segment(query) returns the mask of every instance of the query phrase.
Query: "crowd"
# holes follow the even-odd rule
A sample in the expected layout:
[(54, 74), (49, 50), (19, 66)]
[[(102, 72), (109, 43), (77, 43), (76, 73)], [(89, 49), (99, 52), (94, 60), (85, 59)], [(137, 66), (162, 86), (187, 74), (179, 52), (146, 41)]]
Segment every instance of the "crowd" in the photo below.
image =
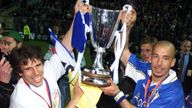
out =
[[(122, 0), (118, 1), (113, 0), (109, 5), (108, 1), (90, 1), (94, 6), (103, 7), (109, 7), (113, 9), (121, 9), (124, 3), (129, 3), (134, 5), (137, 9), (138, 15), (137, 13), (138, 18), (136, 22), (135, 27), (133, 31), (132, 30), (134, 38), (130, 38), (139, 46), (139, 42), (144, 36), (149, 35), (157, 37), (159, 39), (166, 39), (171, 41), (175, 44), (179, 45), (178, 40), (182, 39), (186, 36), (190, 35), (192, 30), (191, 31), (192, 22), (190, 19), (192, 10), (190, 4), (189, 0), (185, 1), (179, 0), (165, 1), (157, 1), (149, 0), (145, 1), (139, 0), (132, 0), (127, 2)], [(54, 0), (56, 1), (48, 0), (39, 0), (38, 3), (25, 6), (17, 9), (10, 13), (11, 17), (13, 15), (15, 28), (20, 31), (22, 31), (23, 24), (26, 19), (31, 27), (31, 31), (37, 33), (48, 34), (47, 27), (52, 27), (55, 25), (59, 26), (61, 32), (66, 32), (71, 22), (73, 14), (72, 7), (76, 0), (69, 1), (65, 0)]]
[[(192, 87), (190, 83), (192, 80), (192, 68), (191, 70), (192, 58), (191, 50), (192, 44), (190, 38), (187, 38), (191, 32), (191, 26), (192, 22), (190, 19), (191, 13), (191, 9), (189, 5), (179, 0), (173, 1), (153, 1), (150, 0), (146, 1), (136, 1), (132, 2), (136, 7), (124, 20), (125, 14), (124, 10), (120, 12), (120, 20), (128, 25), (126, 45), (121, 56), (121, 62), (124, 68), (123, 71), (123, 77), (130, 77), (136, 85), (131, 91), (132, 99), (126, 100), (128, 94), (124, 95), (124, 91), (120, 86), (113, 83), (112, 78), (107, 81), (111, 84), (108, 86), (99, 88), (104, 94), (114, 99), (113, 104), (119, 105), (123, 108), (131, 108), (135, 107), (144, 108), (149, 108), (170, 107), (181, 108), (185, 106), (191, 108), (192, 92)], [(59, 30), (56, 34), (63, 33), (63, 28), (66, 28), (66, 33), (60, 41), (66, 48), (70, 52), (74, 51), (71, 43), (73, 24), (74, 24), (73, 19), (79, 9), (82, 13), (89, 12), (90, 7), (87, 5), (80, 6), (78, 1), (75, 6), (76, 0), (72, 1), (60, 0), (40, 0), (38, 4), (22, 7), (22, 8), (11, 13), (15, 19), (15, 31), (7, 30), (1, 27), (2, 36), (0, 42), (0, 49), (2, 57), (0, 61), (0, 102), (3, 107), (18, 108), (22, 107), (29, 108), (59, 108), (63, 107), (61, 89), (60, 89), (57, 81), (64, 75), (69, 74), (73, 69), (73, 64), (69, 64), (71, 59), (63, 55), (57, 49), (48, 60), (44, 61), (39, 48), (25, 45), (22, 41), (19, 31), (22, 31), (23, 25), (27, 22), (33, 32), (48, 34), (48, 30), (44, 29), (50, 27), (58, 26)], [(78, 80), (73, 84), (73, 94), (65, 106), (70, 108), (81, 107), (78, 103), (82, 98), (85, 93), (80, 86)], [(141, 59), (134, 54), (129, 46), (129, 42), (132, 42), (139, 47), (140, 51)], [(99, 103), (103, 105), (96, 105), (100, 108), (106, 108), (105, 103)], [(107, 4), (103, 3), (104, 7)], [(112, 4), (111, 7), (116, 6)]]

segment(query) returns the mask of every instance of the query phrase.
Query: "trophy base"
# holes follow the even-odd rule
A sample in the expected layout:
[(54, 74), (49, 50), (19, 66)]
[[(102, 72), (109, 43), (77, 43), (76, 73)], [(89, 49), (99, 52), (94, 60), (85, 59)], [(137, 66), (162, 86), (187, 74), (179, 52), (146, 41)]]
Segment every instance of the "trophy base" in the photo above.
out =
[(87, 71), (82, 71), (82, 83), (93, 86), (100, 87), (105, 87), (110, 85), (110, 83), (108, 81), (109, 78), (111, 78), (111, 75), (109, 74), (103, 74), (93, 73), (90, 71), (85, 70)]

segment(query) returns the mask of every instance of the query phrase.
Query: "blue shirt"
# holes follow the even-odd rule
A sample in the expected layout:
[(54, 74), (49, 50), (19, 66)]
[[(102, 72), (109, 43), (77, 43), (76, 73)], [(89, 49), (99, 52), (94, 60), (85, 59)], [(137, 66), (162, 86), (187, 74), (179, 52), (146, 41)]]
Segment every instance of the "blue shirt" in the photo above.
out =
[[(183, 90), (181, 84), (177, 78), (176, 75), (175, 71), (171, 70), (170, 69), (169, 75), (162, 83), (157, 89), (149, 103), (148, 104), (148, 108), (182, 108), (184, 105), (184, 95)], [(135, 88), (133, 97), (132, 102), (132, 104), (139, 108), (145, 108), (144, 103), (144, 95), (147, 82), (148, 79), (152, 72), (150, 69), (151, 69), (151, 65), (149, 63), (143, 62), (134, 55), (132, 54), (130, 57), (129, 62), (126, 68), (130, 68), (125, 70), (128, 71), (129, 69), (129, 72), (127, 72), (127, 76), (131, 76), (132, 79), (136, 79), (137, 84)], [(148, 89), (148, 94), (151, 93), (151, 91), (155, 88), (156, 84), (151, 84)], [(148, 100), (149, 94), (147, 97)]]

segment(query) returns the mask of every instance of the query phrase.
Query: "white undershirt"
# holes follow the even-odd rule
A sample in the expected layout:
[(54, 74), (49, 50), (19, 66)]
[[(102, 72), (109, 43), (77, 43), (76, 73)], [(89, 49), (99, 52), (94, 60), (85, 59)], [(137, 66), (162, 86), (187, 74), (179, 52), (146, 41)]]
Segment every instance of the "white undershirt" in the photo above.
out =
[[(31, 89), (33, 90), (44, 98), (49, 105), (50, 105), (50, 101), (48, 95), (48, 91), (46, 89), (46, 84), (44, 80), (43, 79), (43, 83), (40, 87), (36, 87), (32, 85), (30, 85)], [(44, 101), (41, 97), (37, 95), (37, 96), (43, 100)], [(45, 104), (46, 104), (46, 103), (45, 102)]]

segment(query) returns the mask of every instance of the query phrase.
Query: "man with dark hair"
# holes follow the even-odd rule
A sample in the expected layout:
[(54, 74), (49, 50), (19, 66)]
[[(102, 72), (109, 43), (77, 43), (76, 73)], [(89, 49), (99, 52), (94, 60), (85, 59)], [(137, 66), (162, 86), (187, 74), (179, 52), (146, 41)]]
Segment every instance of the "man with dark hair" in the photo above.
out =
[[(20, 107), (27, 108), (60, 108), (60, 100), (60, 95), (59, 88), (57, 84), (57, 80), (64, 74), (67, 74), (69, 70), (68, 65), (70, 65), (63, 62), (61, 62), (59, 57), (56, 53), (51, 57), (49, 61), (44, 62), (43, 57), (41, 53), (41, 51), (39, 47), (29, 46), (23, 45), (19, 48), (13, 50), (11, 54), (11, 59), (10, 63), (11, 63), (13, 68), (19, 75), (21, 77), (17, 84), (13, 93), (11, 96), (11, 99), (10, 108), (22, 108)], [(81, 93), (77, 94), (72, 99), (72, 101), (76, 100), (79, 100), (75, 98), (80, 98), (81, 94)], [(74, 102), (75, 105), (77, 101)], [(27, 100), (28, 101), (23, 101), (23, 100)]]

